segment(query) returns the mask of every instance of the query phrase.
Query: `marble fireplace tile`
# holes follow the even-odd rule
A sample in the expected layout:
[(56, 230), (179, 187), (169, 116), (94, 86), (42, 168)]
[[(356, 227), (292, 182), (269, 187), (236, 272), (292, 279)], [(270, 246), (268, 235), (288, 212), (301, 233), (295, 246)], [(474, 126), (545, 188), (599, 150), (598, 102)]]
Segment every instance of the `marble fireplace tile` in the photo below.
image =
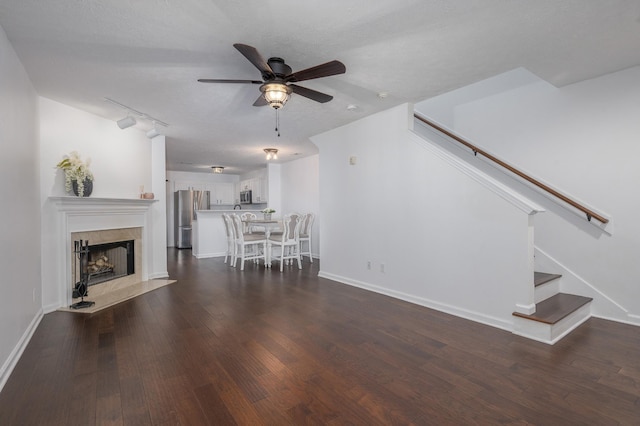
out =
[[(89, 314), (94, 313), (127, 300), (173, 283), (177, 282), (176, 280), (156, 279), (136, 283), (123, 288), (117, 289), (107, 293), (96, 295), (92, 295), (92, 287), (89, 288), (89, 296), (85, 299), (96, 303), (89, 308), (76, 309), (69, 308), (67, 307), (57, 309), (61, 311)], [(80, 302), (80, 298), (74, 299), (73, 303)]]

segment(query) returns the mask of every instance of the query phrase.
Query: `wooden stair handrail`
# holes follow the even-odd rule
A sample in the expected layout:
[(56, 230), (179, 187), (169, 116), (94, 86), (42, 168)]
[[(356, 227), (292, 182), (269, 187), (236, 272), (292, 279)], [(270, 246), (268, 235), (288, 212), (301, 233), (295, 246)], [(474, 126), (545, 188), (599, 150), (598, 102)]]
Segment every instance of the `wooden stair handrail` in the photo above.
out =
[(516, 175), (540, 188), (586, 214), (588, 222), (593, 218), (604, 224), (609, 223), (608, 219), (562, 194), (541, 182), (531, 177), (487, 152), (477, 147), (461, 138), (450, 131), (415, 113), (414, 117), (429, 126), (446, 135), (461, 144), (467, 147), (473, 151), (475, 155), (480, 154)]

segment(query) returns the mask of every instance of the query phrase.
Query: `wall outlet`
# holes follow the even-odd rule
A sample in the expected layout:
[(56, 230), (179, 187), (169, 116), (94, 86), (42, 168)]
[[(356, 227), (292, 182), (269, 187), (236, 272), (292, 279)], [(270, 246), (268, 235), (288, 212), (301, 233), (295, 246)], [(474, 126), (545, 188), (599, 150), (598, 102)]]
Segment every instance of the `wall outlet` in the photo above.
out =
[(383, 273), (385, 272), (385, 265), (386, 264), (382, 263), (380, 265), (380, 272)]
[(367, 263), (367, 269), (370, 270), (371, 270), (372, 265), (370, 260), (368, 260)]

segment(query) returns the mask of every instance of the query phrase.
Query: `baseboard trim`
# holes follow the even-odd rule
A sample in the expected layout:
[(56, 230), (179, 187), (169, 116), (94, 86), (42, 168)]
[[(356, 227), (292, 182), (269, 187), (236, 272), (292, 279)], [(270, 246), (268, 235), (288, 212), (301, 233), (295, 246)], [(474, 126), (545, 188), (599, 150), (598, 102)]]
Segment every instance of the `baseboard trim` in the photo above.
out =
[(511, 332), (513, 327), (511, 322), (477, 312), (413, 295), (391, 290), (364, 282), (321, 271), (317, 276), (327, 279), (367, 290), (435, 310), (476, 322)]
[(197, 258), (198, 259), (210, 258), (217, 257), (224, 257), (226, 253), (224, 252), (218, 252), (216, 253), (203, 253), (196, 255), (193, 256)]
[(148, 278), (151, 280), (152, 279), (165, 279), (169, 277), (169, 275), (167, 271), (162, 271), (164, 272), (151, 273)]
[(640, 316), (631, 314), (628, 315), (628, 319), (626, 320), (608, 316), (604, 315), (592, 314), (592, 317), (609, 321), (617, 322), (620, 323), (635, 326), (640, 326)]
[(44, 314), (48, 314), (57, 310), (64, 305), (54, 304), (50, 304), (48, 305), (43, 306), (43, 310)]
[(23, 334), (17, 345), (14, 348), (8, 358), (3, 365), (0, 371), (0, 390), (1, 392), (7, 381), (33, 335), (44, 315), (43, 309), (40, 309), (35, 316)]

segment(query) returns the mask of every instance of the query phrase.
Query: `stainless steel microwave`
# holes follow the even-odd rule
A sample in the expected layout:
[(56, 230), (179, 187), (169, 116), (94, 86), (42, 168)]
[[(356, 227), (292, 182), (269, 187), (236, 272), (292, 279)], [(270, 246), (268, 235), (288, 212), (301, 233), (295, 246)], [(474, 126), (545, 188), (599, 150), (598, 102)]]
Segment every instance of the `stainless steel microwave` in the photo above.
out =
[(240, 192), (240, 203), (243, 204), (252, 204), (252, 191), (250, 190), (245, 190)]

